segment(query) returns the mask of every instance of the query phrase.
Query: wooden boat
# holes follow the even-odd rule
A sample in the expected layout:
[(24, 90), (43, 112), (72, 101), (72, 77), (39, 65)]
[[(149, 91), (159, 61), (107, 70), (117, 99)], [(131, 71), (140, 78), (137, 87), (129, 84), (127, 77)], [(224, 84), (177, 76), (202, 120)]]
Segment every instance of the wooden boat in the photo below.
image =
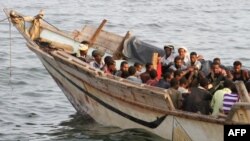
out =
[[(80, 113), (88, 114), (96, 121), (101, 124), (108, 126), (115, 126), (126, 129), (131, 128), (141, 128), (149, 131), (166, 139), (180, 141), (222, 141), (224, 125), (229, 124), (250, 124), (250, 108), (249, 97), (243, 92), (241, 94), (242, 101), (234, 105), (230, 113), (226, 118), (220, 119), (210, 116), (187, 112), (175, 109), (171, 99), (166, 90), (142, 84), (135, 83), (119, 77), (108, 75), (101, 71), (93, 68), (88, 64), (71, 55), (76, 51), (81, 41), (85, 40), (90, 42), (90, 50), (98, 48), (104, 51), (118, 60), (121, 59), (123, 46), (129, 36), (128, 32), (124, 37), (113, 33), (102, 30), (103, 25), (105, 24), (106, 20), (97, 28), (87, 25), (80, 31), (70, 32), (64, 32), (43, 20), (43, 12), (33, 17), (23, 15), (13, 10), (7, 9), (4, 10), (10, 21), (17, 29), (27, 42), (28, 48), (34, 52), (41, 61), (49, 73), (53, 78), (75, 109)], [(50, 45), (50, 48), (36, 42), (37, 38)], [(246, 91), (244, 88), (240, 88), (241, 91)]]

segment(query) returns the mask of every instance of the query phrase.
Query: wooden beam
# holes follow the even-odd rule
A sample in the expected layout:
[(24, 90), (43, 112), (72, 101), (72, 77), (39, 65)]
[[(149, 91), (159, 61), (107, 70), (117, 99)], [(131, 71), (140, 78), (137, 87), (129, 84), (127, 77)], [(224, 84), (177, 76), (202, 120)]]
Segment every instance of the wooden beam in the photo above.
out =
[(131, 34), (128, 30), (126, 34), (127, 35), (125, 35), (117, 49), (113, 54), (113, 58), (115, 59), (119, 59), (123, 57), (122, 53), (123, 47), (124, 49), (124, 44), (125, 40), (129, 38)]
[(243, 81), (236, 81), (235, 83), (238, 93), (240, 97), (240, 99), (242, 102), (246, 102), (250, 103), (250, 98), (248, 94), (248, 90), (247, 92), (245, 85)]
[(107, 21), (108, 20), (104, 19), (95, 32), (91, 38), (89, 42), (89, 46), (92, 46), (96, 40), (97, 37), (100, 33), (102, 29)]

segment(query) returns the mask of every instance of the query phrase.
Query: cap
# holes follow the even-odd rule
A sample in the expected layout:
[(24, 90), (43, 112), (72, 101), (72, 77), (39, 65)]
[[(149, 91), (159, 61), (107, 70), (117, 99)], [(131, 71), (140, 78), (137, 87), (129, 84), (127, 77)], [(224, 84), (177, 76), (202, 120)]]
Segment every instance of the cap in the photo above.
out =
[(100, 55), (102, 58), (104, 56), (104, 52), (100, 50), (95, 50), (92, 52), (92, 56), (95, 57), (98, 55)]
[(188, 52), (187, 47), (183, 46), (181, 46), (177, 49), (179, 50), (180, 49), (184, 49), (187, 53), (187, 50)]
[(83, 44), (79, 44), (79, 49), (80, 51), (84, 51), (88, 50), (88, 45)]
[(174, 46), (172, 45), (166, 45), (165, 44), (164, 49), (169, 48), (174, 49)]

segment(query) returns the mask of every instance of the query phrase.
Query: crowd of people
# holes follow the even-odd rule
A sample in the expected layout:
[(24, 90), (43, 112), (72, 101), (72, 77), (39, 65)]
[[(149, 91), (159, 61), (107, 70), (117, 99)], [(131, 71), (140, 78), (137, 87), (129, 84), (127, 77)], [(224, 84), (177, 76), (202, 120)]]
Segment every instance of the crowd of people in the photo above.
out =
[[(233, 67), (229, 68), (225, 67), (221, 62), (220, 58), (215, 58), (211, 61), (204, 60), (202, 56), (194, 52), (189, 53), (186, 47), (179, 47), (177, 55), (174, 52), (174, 46), (170, 45), (164, 46), (165, 55), (161, 57), (159, 55), (158, 64), (160, 67), (155, 68), (151, 62), (145, 64), (141, 64), (137, 62), (130, 66), (127, 60), (122, 61), (118, 70), (116, 67), (116, 61), (110, 56), (102, 56), (105, 54), (97, 49), (92, 52), (92, 58), (87, 56), (88, 42), (84, 42), (80, 45), (79, 52), (76, 56), (83, 61), (90, 63), (91, 66), (97, 69), (103, 70), (105, 73), (118, 76), (138, 83), (144, 83), (148, 85), (167, 89), (167, 92), (170, 96), (176, 109), (209, 115), (210, 114), (217, 117), (222, 114), (228, 114), (234, 103), (240, 101), (240, 98), (236, 89), (234, 82), (235, 81), (239, 80), (244, 82), (249, 93), (250, 91), (250, 86), (249, 71), (245, 69), (242, 69), (242, 63), (239, 61), (234, 61)], [(145, 71), (142, 71), (145, 65)]]

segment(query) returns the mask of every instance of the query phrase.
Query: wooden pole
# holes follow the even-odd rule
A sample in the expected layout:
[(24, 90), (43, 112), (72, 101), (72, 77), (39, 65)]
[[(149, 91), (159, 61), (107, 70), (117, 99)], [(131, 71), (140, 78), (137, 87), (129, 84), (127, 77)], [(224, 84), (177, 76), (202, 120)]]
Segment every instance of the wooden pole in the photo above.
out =
[(158, 53), (154, 52), (156, 53), (153, 53), (152, 57), (152, 61), (153, 67), (156, 71), (157, 70), (158, 60)]
[(240, 99), (242, 102), (246, 102), (250, 103), (250, 98), (248, 94), (248, 90), (247, 92), (245, 85), (243, 81), (236, 81), (235, 83), (238, 93), (240, 97)]
[(102, 29), (107, 21), (108, 20), (104, 19), (97, 29), (94, 34), (91, 38), (89, 42), (89, 46), (92, 46), (96, 40), (97, 37), (100, 33)]
[(131, 33), (128, 31), (127, 32), (119, 46), (115, 52), (114, 51), (113, 58), (116, 59), (120, 59), (122, 56), (122, 52), (125, 40), (128, 39)]

